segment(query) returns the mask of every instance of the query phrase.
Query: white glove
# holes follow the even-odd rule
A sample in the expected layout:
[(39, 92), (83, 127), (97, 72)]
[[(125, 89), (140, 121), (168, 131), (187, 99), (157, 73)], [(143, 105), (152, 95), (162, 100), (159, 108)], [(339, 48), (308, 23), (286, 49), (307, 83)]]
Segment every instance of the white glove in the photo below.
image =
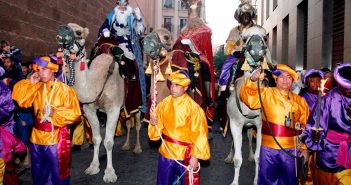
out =
[(134, 11), (137, 21), (138, 20), (142, 19), (141, 18), (141, 12), (139, 8), (135, 8)]
[(103, 31), (103, 35), (105, 38), (109, 38), (110, 36), (110, 31), (106, 28), (104, 29), (103, 29), (102, 33)]

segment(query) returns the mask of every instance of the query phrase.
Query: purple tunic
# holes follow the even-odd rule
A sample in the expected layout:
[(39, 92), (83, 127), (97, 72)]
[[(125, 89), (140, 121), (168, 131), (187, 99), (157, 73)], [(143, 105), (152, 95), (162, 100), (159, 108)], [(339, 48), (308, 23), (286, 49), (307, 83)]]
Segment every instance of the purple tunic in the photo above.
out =
[(308, 104), (309, 110), (312, 110), (314, 105), (317, 101), (318, 97), (318, 94), (316, 94), (312, 93), (307, 90), (303, 92), (299, 95), (302, 97), (306, 100), (307, 104)]
[[(328, 93), (322, 97), (321, 104), (320, 123), (320, 127), (324, 129), (319, 142), (314, 142), (312, 139), (312, 130), (311, 128), (315, 126), (316, 120), (316, 105), (312, 110), (306, 126), (306, 130), (302, 134), (301, 138), (308, 148), (314, 151), (317, 151), (317, 156), (316, 163), (317, 167), (324, 171), (331, 173), (336, 173), (345, 170), (345, 168), (336, 164), (337, 155), (339, 148), (339, 144), (333, 143), (326, 139), (327, 131), (330, 130), (337, 131), (335, 132), (350, 134), (351, 132), (351, 119), (347, 115), (346, 109), (351, 103), (351, 98), (345, 97), (340, 93), (338, 88), (334, 88)], [(350, 158), (351, 156), (350, 150), (351, 146), (348, 143), (348, 152)]]
[[(3, 134), (0, 130), (0, 158), (4, 158), (5, 162), (9, 161), (12, 157), (12, 154), (13, 150), (17, 150), (16, 144), (21, 145), (17, 141), (15, 137), (11, 137), (15, 135), (14, 133), (15, 123), (13, 118), (14, 112), (14, 104), (12, 98), (10, 89), (0, 80), (0, 126), (4, 129), (3, 132), (8, 132)], [(21, 146), (19, 146), (20, 150), (22, 150)], [(4, 135), (8, 133), (11, 135)]]

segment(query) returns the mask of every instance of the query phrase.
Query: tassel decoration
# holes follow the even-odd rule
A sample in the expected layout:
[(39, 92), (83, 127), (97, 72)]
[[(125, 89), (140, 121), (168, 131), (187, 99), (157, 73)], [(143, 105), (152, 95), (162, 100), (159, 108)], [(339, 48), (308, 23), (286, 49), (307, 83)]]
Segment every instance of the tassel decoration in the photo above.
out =
[(145, 74), (152, 74), (152, 72), (151, 61), (150, 61), (146, 70), (145, 69)]
[(250, 69), (250, 67), (246, 59), (245, 60), (245, 61), (241, 68), (241, 70), (245, 71), (249, 71)]
[(262, 69), (269, 69), (266, 58), (266, 55), (263, 60), (262, 67)]
[(158, 70), (158, 74), (156, 76), (156, 80), (157, 82), (161, 82), (165, 81), (165, 79), (162, 74), (160, 70)]
[(166, 75), (170, 75), (172, 72), (171, 66), (171, 62), (169, 61), (166, 69), (165, 72)]

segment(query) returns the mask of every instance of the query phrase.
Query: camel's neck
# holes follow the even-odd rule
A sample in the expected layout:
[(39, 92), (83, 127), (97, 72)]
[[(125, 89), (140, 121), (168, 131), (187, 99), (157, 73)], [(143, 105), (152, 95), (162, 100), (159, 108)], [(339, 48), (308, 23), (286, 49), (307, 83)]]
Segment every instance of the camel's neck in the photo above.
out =
[(76, 62), (74, 67), (75, 75), (74, 73), (75, 79), (75, 83), (73, 87), (77, 93), (78, 96), (80, 101), (83, 102), (90, 102), (96, 96), (96, 92), (90, 89), (95, 88), (90, 86), (93, 84), (95, 83), (89, 83), (89, 77), (88, 75), (89, 71), (85, 57), (83, 57), (80, 61)]

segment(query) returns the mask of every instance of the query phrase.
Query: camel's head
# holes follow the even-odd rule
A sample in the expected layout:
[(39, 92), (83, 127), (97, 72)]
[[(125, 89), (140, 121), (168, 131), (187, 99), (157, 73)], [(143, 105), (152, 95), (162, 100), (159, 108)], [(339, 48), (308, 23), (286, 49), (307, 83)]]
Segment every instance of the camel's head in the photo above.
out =
[(259, 26), (256, 25), (254, 26), (244, 30), (242, 36), (245, 43), (245, 44), (243, 49), (245, 57), (248, 62), (250, 66), (256, 66), (266, 57), (267, 62), (270, 64), (271, 63), (269, 55), (268, 60), (266, 56), (271, 54), (269, 54), (268, 48), (265, 41), (266, 37), (266, 33), (265, 29)]
[(67, 25), (63, 25), (59, 26), (58, 30), (58, 34), (56, 38), (60, 46), (64, 49), (72, 50), (72, 49), (76, 50), (75, 45), (76, 44), (80, 45), (79, 46), (79, 47), (83, 47), (85, 44), (85, 40), (87, 37), (89, 33), (89, 29), (88, 28), (84, 28), (74, 23), (68, 23)]
[(143, 41), (144, 52), (153, 59), (155, 60), (155, 59), (164, 57), (167, 53), (167, 51), (171, 51), (173, 44), (173, 39), (172, 35), (168, 30), (161, 28), (162, 29), (157, 29), (155, 30), (151, 33), (146, 36)]

